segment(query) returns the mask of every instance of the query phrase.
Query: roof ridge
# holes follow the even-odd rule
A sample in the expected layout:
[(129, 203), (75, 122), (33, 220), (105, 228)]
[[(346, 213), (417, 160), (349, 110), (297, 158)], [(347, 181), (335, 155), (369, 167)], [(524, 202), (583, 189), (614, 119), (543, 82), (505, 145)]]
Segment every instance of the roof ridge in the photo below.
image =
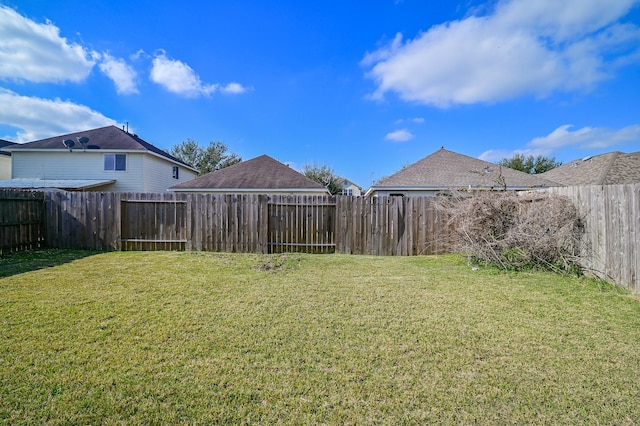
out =
[(618, 157), (620, 155), (620, 151), (615, 151), (611, 153), (611, 157), (606, 164), (606, 165), (603, 169), (597, 181), (596, 182), (597, 185), (603, 185), (605, 180), (606, 180), (606, 177), (613, 166), (615, 161)]

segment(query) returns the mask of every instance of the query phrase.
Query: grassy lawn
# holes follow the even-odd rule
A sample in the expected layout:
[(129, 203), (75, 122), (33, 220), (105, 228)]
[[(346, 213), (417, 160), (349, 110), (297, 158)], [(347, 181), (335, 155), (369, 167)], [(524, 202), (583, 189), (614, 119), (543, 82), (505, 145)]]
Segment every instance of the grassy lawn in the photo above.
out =
[(430, 423), (533, 424), (640, 424), (640, 299), (595, 281), (537, 273), (510, 274), (469, 268), (461, 257), (380, 257), (329, 255), (251, 255), (163, 252), (120, 252), (97, 254), (91, 252), (55, 251), (16, 255), (0, 259), (0, 423), (7, 424), (418, 424)]

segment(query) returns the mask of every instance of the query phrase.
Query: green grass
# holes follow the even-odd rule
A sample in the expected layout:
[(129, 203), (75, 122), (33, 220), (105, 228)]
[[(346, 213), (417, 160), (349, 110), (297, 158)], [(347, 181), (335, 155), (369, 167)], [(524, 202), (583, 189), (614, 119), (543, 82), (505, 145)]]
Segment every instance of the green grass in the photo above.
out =
[(162, 252), (119, 252), (98, 254), (90, 252), (52, 251), (0, 257), (0, 422), (4, 424), (446, 424), (640, 424), (640, 300), (613, 287), (590, 280), (556, 276), (548, 273), (500, 273), (490, 270), (472, 270), (461, 257), (378, 257), (331, 255), (252, 255)]

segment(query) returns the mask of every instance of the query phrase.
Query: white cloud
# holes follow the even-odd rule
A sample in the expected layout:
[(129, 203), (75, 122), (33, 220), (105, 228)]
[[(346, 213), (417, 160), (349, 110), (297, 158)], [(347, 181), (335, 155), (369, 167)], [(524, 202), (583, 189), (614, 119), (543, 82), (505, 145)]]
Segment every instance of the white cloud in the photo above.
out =
[(638, 1), (634, 0), (613, 0), (605, 2), (598, 0), (500, 0), (489, 14), (472, 16), (433, 27), (411, 40), (404, 41), (399, 33), (391, 43), (365, 56), (361, 64), (371, 68), (367, 74), (377, 83), (377, 90), (370, 96), (379, 99), (387, 92), (396, 92), (404, 100), (444, 107), (454, 104), (466, 104), (498, 101), (525, 95), (545, 96), (557, 91), (585, 90), (611, 75), (616, 66), (637, 58), (640, 51), (640, 30), (636, 25), (618, 23)]
[(136, 73), (134, 69), (125, 63), (123, 59), (112, 57), (110, 54), (106, 53), (102, 55), (102, 60), (99, 65), (100, 70), (108, 76), (116, 84), (116, 90), (118, 94), (136, 94), (138, 91), (135, 80), (136, 78)]
[(26, 142), (62, 134), (111, 125), (117, 125), (115, 121), (85, 106), (58, 99), (53, 100), (23, 96), (11, 91), (0, 88), (0, 124), (20, 129), (15, 135), (7, 135), (2, 138), (18, 142)]
[(563, 147), (572, 146), (584, 149), (596, 149), (607, 148), (627, 143), (635, 142), (640, 144), (640, 125), (632, 125), (619, 129), (597, 128), (585, 127), (572, 131), (572, 125), (562, 125), (546, 136), (534, 138), (527, 146), (538, 149), (551, 150), (558, 149)]
[(232, 94), (241, 94), (247, 91), (247, 88), (243, 87), (241, 84), (233, 82), (228, 84), (221, 89), (222, 92)]
[(600, 151), (618, 146), (633, 143), (640, 147), (640, 125), (636, 124), (619, 129), (585, 127), (571, 131), (573, 125), (564, 125), (557, 128), (546, 136), (533, 138), (523, 149), (509, 150), (487, 150), (478, 157), (485, 161), (496, 162), (504, 158), (510, 158), (517, 154), (539, 156), (551, 156), (555, 152), (567, 147), (586, 151), (593, 150)]
[(187, 97), (191, 97), (208, 96), (217, 91), (229, 94), (241, 94), (248, 90), (240, 84), (235, 82), (230, 83), (224, 86), (217, 84), (205, 84), (190, 66), (182, 61), (169, 58), (164, 51), (159, 50), (156, 54), (152, 62), (152, 67), (150, 78), (153, 82), (162, 86), (169, 91)]
[(74, 43), (69, 43), (67, 39), (60, 36), (60, 30), (52, 23), (48, 21), (44, 24), (40, 24), (22, 16), (12, 9), (0, 5), (0, 78), (36, 82), (45, 82), (82, 81), (89, 75), (95, 63), (94, 57), (95, 53), (87, 51), (84, 47)]
[(178, 60), (168, 58), (165, 53), (161, 51), (157, 54), (153, 60), (153, 65), (150, 76), (152, 81), (162, 86), (169, 91), (183, 96), (190, 97), (207, 96), (219, 89), (217, 84), (206, 84), (202, 83), (199, 77), (191, 67), (185, 63)]
[(551, 152), (551, 150), (543, 149), (517, 149), (515, 150), (488, 150), (482, 153), (478, 158), (485, 161), (496, 163), (501, 160), (505, 158), (512, 158), (515, 154), (519, 154), (527, 156), (531, 155), (535, 157), (540, 156), (548, 156)]
[(414, 138), (414, 135), (407, 129), (400, 129), (389, 133), (385, 136), (385, 140), (388, 140), (396, 142), (404, 142), (410, 140)]

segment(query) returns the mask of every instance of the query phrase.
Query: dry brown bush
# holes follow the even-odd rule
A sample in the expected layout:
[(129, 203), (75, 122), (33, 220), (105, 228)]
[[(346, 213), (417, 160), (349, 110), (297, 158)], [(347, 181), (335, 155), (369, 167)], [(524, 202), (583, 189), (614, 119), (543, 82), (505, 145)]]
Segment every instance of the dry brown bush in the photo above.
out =
[(534, 269), (547, 269), (579, 272), (577, 261), (583, 229), (578, 211), (567, 197), (540, 193), (490, 192), (480, 192), (471, 196), (458, 194), (439, 201), (439, 208), (446, 212), (455, 235), (455, 250), (466, 254), (473, 260), (511, 270)]

